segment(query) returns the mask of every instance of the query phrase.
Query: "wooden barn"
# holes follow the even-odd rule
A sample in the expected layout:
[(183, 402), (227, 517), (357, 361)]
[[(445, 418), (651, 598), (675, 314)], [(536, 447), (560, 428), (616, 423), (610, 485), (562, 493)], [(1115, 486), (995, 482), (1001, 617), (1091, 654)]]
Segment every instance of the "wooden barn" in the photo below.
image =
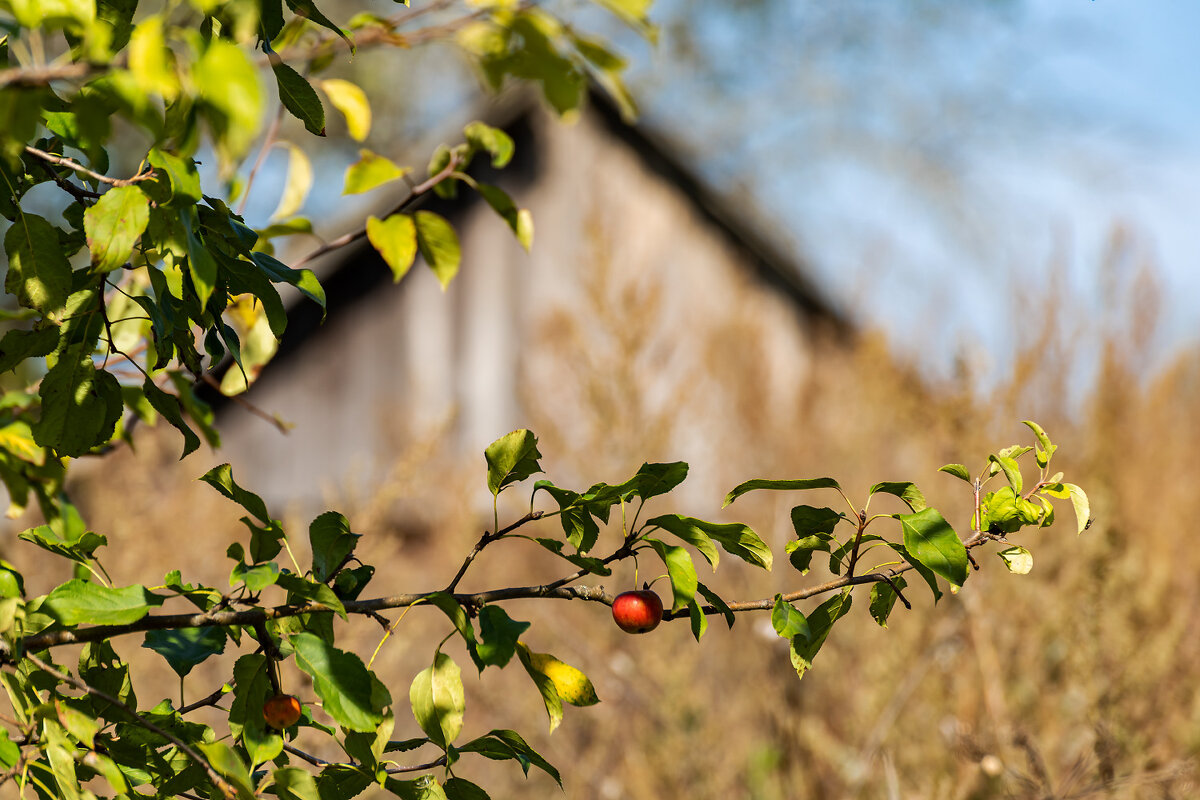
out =
[[(297, 304), (280, 352), (245, 396), (248, 402), (295, 425), (287, 436), (233, 402), (220, 409), (224, 445), (220, 453), (272, 504), (317, 502), (331, 491), (367, 492), (404, 450), (422, 441), (450, 460), (475, 465), (488, 442), (513, 429), (527, 426), (543, 437), (543, 452), (562, 479), (620, 479), (618, 472), (645, 459), (695, 461), (691, 485), (696, 491), (721, 492), (725, 476), (706, 481), (696, 466), (726, 459), (727, 439), (758, 435), (771, 442), (771, 420), (786, 417), (815, 375), (819, 359), (836, 356), (852, 332), (846, 320), (809, 281), (803, 258), (779, 246), (749, 210), (712, 192), (662, 143), (624, 122), (607, 102), (595, 96), (574, 124), (560, 123), (534, 101), (509, 104), (484, 119), (511, 133), (517, 154), (505, 171), (481, 177), (502, 186), (534, 216), (536, 235), (531, 254), (522, 250), (505, 224), (470, 190), (428, 206), (452, 220), (462, 241), (463, 268), (446, 292), (420, 261), (399, 284), (366, 241), (331, 254), (315, 265), (329, 296), (328, 316), (323, 325), (313, 303)], [(396, 197), (388, 197), (376, 214), (395, 205)]]

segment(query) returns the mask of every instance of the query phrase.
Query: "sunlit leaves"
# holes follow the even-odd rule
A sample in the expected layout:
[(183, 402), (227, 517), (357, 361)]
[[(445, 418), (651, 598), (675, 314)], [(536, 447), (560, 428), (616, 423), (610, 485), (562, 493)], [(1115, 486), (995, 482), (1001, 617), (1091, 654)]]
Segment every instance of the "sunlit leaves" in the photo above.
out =
[(561, 722), (563, 714), (562, 703), (566, 702), (578, 706), (587, 706), (599, 702), (591, 682), (582, 672), (551, 655), (533, 652), (522, 643), (517, 643), (517, 654), (523, 666), (541, 693), (548, 714), (551, 733)]
[(460, 670), (450, 657), (438, 650), (431, 665), (416, 675), (410, 687), (410, 701), (414, 717), (421, 728), (433, 742), (444, 749), (450, 746), (461, 732), (465, 702)]
[(932, 571), (956, 586), (962, 586), (966, 581), (968, 566), (966, 549), (955, 531), (936, 509), (928, 508), (917, 513), (896, 515), (904, 529), (904, 545), (910, 555)]
[(78, 456), (110, 440), (123, 408), (123, 402), (119, 383), (109, 372), (95, 369), (88, 346), (80, 345), (64, 352), (43, 380), (40, 389), (42, 404), (41, 418), (32, 426), (33, 437), (39, 445), (52, 448), (62, 456)]
[(475, 187), (496, 213), (509, 225), (521, 246), (527, 251), (531, 250), (534, 232), (532, 216), (528, 210), (518, 208), (507, 193), (497, 187), (488, 184), (480, 183)]
[(297, 666), (312, 677), (314, 689), (322, 701), (324, 710), (346, 729), (354, 731), (371, 732), (382, 722), (384, 709), (392, 702), (387, 690), (355, 654), (339, 650), (314, 634), (305, 632), (290, 636)]
[(167, 45), (161, 16), (152, 15), (139, 23), (133, 31), (129, 43), (129, 69), (138, 87), (144, 92), (158, 95), (169, 101), (175, 100), (181, 87), (174, 67), (172, 54)]
[(767, 569), (771, 568), (773, 557), (771, 551), (757, 534), (746, 525), (739, 523), (714, 523), (679, 515), (665, 515), (649, 520), (648, 524), (660, 527), (678, 536), (699, 549), (715, 568), (717, 564), (717, 554), (711, 543), (714, 539), (729, 553), (751, 564)]
[(393, 274), (394, 282), (398, 282), (408, 271), (414, 262), (417, 252), (417, 241), (416, 228), (412, 217), (405, 214), (394, 214), (382, 220), (372, 215), (368, 217), (366, 225), (367, 238), (386, 263)]
[(1021, 575), (1027, 574), (1033, 569), (1033, 560), (1032, 555), (1026, 548), (1019, 546), (1011, 546), (996, 553), (1003, 561), (1010, 572)]
[(357, 141), (365, 140), (370, 131), (372, 118), (370, 105), (364, 92), (356, 84), (340, 79), (327, 79), (319, 82), (319, 86), (329, 98), (334, 107), (344, 116), (350, 136)]
[(807, 635), (797, 635), (792, 637), (790, 643), (790, 654), (793, 667), (801, 679), (812, 666), (813, 660), (823, 645), (836, 622), (848, 613), (852, 604), (852, 596), (848, 588), (816, 607), (806, 618), (809, 630)]
[(902, 576), (896, 576), (887, 581), (879, 581), (873, 585), (870, 594), (870, 602), (869, 609), (872, 617), (880, 627), (886, 628), (888, 618), (898, 598), (897, 589), (902, 590), (908, 585)]
[(93, 267), (97, 272), (108, 272), (122, 267), (132, 254), (134, 246), (149, 222), (149, 201), (141, 190), (133, 186), (114, 188), (103, 194), (98, 201), (84, 212), (84, 224)]
[(728, 493), (723, 503), (723, 507), (729, 505), (746, 492), (761, 490), (790, 491), (795, 490), (806, 490), (822, 488), (840, 489), (838, 482), (831, 478), (818, 478), (814, 479), (775, 480), (767, 479), (753, 479), (740, 484)]
[(140, 585), (112, 588), (81, 580), (74, 579), (55, 588), (43, 601), (41, 609), (63, 625), (72, 626), (84, 623), (118, 625), (134, 622), (145, 616), (151, 608), (162, 604), (163, 598), (155, 595)]
[(271, 518), (262, 500), (259, 496), (240, 487), (233, 479), (231, 466), (227, 463), (213, 468), (199, 479), (208, 484), (229, 499), (237, 503), (264, 523), (269, 523)]
[(412, 170), (396, 164), (387, 158), (366, 149), (361, 149), (359, 160), (347, 169), (344, 180), (343, 194), (350, 195), (366, 192), (402, 177)]
[(199, 98), (203, 101), (218, 151), (227, 162), (238, 159), (245, 154), (260, 128), (264, 103), (263, 93), (254, 67), (243, 49), (226, 40), (213, 38), (193, 66), (192, 76)]
[(542, 471), (538, 461), (541, 455), (537, 448), (537, 438), (530, 430), (516, 430), (493, 442), (485, 451), (485, 458), (488, 466), (487, 479), (488, 487), (492, 494), (496, 495), (507, 486), (524, 480), (531, 475)]
[(680, 546), (670, 545), (658, 539), (645, 538), (641, 540), (646, 542), (659, 556), (667, 568), (673, 596), (672, 610), (677, 611), (687, 606), (697, 591), (698, 582), (693, 560), (687, 550)]
[(445, 290), (457, 273), (461, 260), (461, 250), (457, 234), (451, 224), (444, 218), (433, 212), (419, 209), (414, 215), (417, 235), (417, 242), (420, 253)]
[(278, 204), (272, 215), (273, 220), (284, 220), (301, 210), (313, 185), (313, 169), (307, 154), (300, 148), (294, 145), (286, 144), (289, 156), (287, 178)]
[(21, 305), (48, 314), (60, 308), (65, 302), (71, 287), (71, 267), (60, 245), (57, 230), (41, 216), (22, 213), (5, 234), (4, 247), (9, 262), (5, 280), (5, 289), (15, 295)]

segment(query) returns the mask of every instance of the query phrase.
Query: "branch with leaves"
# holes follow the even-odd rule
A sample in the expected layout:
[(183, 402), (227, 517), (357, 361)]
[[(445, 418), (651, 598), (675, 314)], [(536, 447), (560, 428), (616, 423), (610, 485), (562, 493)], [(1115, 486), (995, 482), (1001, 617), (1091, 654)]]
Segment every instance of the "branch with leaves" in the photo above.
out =
[[(1047, 527), (1055, 520), (1052, 499), (1071, 498), (1081, 533), (1090, 522), (1086, 494), (1048, 469), (1056, 448), (1039, 425), (1027, 421), (1038, 443), (999, 450), (973, 478), (960, 464), (942, 470), (964, 480), (978, 501), (969, 535), (963, 540), (911, 481), (872, 485), (860, 508), (834, 479), (750, 479), (728, 493), (725, 506), (751, 492), (834, 492), (849, 511), (801, 504), (790, 511), (795, 537), (786, 546), (787, 564), (803, 577), (818, 553), (826, 554), (833, 579), (758, 600), (726, 601), (697, 578), (694, 553), (716, 569), (722, 552), (755, 568), (771, 569), (775, 561), (771, 550), (749, 525), (665, 513), (637, 523), (648, 500), (668, 496), (688, 475), (686, 463), (645, 463), (629, 480), (575, 491), (538, 479), (531, 488), (531, 507), (544, 494), (556, 508), (536, 509), (481, 536), (444, 589), (360, 599), (376, 570), (358, 558), (359, 539), (344, 516), (332, 510), (317, 517), (309, 527), (311, 565), (289, 571), (276, 560), (288, 547), (286, 533), (259, 496), (237, 484), (228, 464), (213, 469), (201, 479), (246, 511), (247, 540), (230, 545), (232, 592), (185, 582), (177, 570), (158, 587), (114, 587), (75, 578), (41, 597), (25, 597), (21, 575), (0, 565), (0, 589), (5, 589), (5, 686), (19, 726), (29, 719), (64, 727), (49, 740), (99, 753), (96, 742), (116, 733), (122, 716), (165, 737), (191, 759), (190, 765), (172, 762), (151, 778), (151, 785), (170, 784), (196, 765), (217, 791), (261, 791), (269, 785), (340, 787), (378, 781), (402, 798), (437, 785), (447, 798), (482, 796), (482, 790), (454, 774), (455, 761), (469, 753), (538, 765), (558, 780), (560, 775), (514, 731), (499, 730), (459, 745), (464, 704), (460, 668), (442, 648), (457, 635), (478, 671), (520, 662), (543, 700), (552, 730), (562, 721), (564, 703), (585, 706), (599, 702), (589, 679), (577, 668), (529, 647), (531, 623), (512, 618), (502, 607), (509, 600), (535, 598), (581, 600), (613, 606), (614, 599), (597, 580), (611, 576), (613, 564), (645, 557), (658, 558), (666, 568), (670, 612), (656, 603), (661, 620), (688, 619), (697, 642), (705, 635), (708, 616), (722, 615), (731, 627), (738, 613), (769, 611), (774, 630), (789, 642), (791, 663), (802, 678), (838, 623), (851, 609), (855, 588), (869, 586), (869, 613), (885, 627), (897, 601), (907, 606), (905, 574), (916, 572), (938, 601), (946, 584), (957, 592), (975, 567), (968, 551), (993, 543), (1010, 572), (1027, 573), (1033, 562), (1028, 550), (1007, 538), (1026, 527)], [(363, 614), (377, 618), (387, 630), (380, 648), (411, 608), (433, 606), (447, 617), (447, 632), (434, 647), (430, 665), (412, 679), (409, 700), (421, 737), (393, 741), (397, 710), (385, 683), (356, 654), (337, 648), (335, 620)], [(132, 708), (132, 687), (125, 672), (98, 688), (96, 667), (121, 663), (113, 647), (118, 638), (138, 632), (182, 679), (198, 664), (213, 658), (234, 659), (224, 688), (177, 710), (166, 700), (148, 714)], [(527, 541), (569, 562), (576, 570), (543, 584), (457, 593), (460, 582), (489, 546), (504, 539)], [(487, 484), (494, 498), (541, 472), (536, 436), (520, 429), (486, 448)], [(310, 677), (320, 702), (279, 723), (268, 710), (282, 696), (276, 662), (290, 658)], [(34, 698), (40, 672), (108, 704), (83, 709), (83, 721), (57, 721), (63, 708)], [(66, 543), (46, 524), (22, 533), (21, 538), (103, 576), (95, 542)], [(185, 720), (186, 713), (218, 705), (228, 694), (231, 746), (210, 744), (221, 732)], [(350, 758), (342, 763), (317, 758), (292, 743), (301, 731), (333, 737)], [(48, 662), (50, 648), (83, 643), (78, 679)], [(398, 765), (385, 755), (424, 747), (441, 749), (440, 756)], [(908, 509), (903, 513), (869, 512), (878, 495), (892, 495)], [(22, 759), (61, 783), (72, 777), (16, 748)], [(1039, 472), (1027, 491), (1018, 460), (1032, 450)], [(152, 613), (168, 602), (194, 605), (194, 613)], [(825, 600), (805, 614), (795, 602), (827, 595)], [(123, 755), (106, 744), (105, 757), (121, 768)], [(379, 612), (403, 609), (405, 614), (390, 624)], [(855, 570), (874, 553), (884, 554), (871, 568)], [(608, 538), (616, 544), (606, 556), (595, 552)], [(239, 655), (226, 652), (240, 630)], [(1006, 484), (983, 494), (983, 489), (997, 477)], [(280, 594), (284, 603), (264, 603), (270, 594)], [(541, 529), (553, 519), (558, 534)], [(395, 776), (424, 772), (410, 781)]]

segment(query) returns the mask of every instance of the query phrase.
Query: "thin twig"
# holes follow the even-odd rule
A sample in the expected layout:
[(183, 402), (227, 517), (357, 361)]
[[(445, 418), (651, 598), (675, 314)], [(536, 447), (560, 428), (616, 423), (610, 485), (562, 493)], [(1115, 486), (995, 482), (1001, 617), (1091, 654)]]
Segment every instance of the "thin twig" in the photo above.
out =
[[(458, 155), (453, 155), (446, 167), (420, 184), (414, 186), (408, 195), (397, 206), (387, 213), (384, 217), (405, 211), (437, 185), (448, 178), (454, 173), (460, 162)], [(346, 246), (366, 236), (366, 230), (365, 226), (355, 232), (341, 236), (317, 248), (291, 265), (292, 269), (298, 269), (310, 262), (328, 253)]]
[(448, 593), (453, 593), (473, 561), (486, 546), (527, 523), (539, 519), (544, 515), (544, 511), (533, 511), (505, 528), (494, 533), (485, 532), (467, 556), (454, 577), (444, 591)]
[(225, 696), (224, 686), (216, 690), (207, 696), (190, 704), (181, 707), (178, 711), (181, 715), (202, 707), (211, 706), (217, 706), (217, 702)]
[(49, 163), (69, 168), (100, 182), (117, 187), (127, 186), (149, 180), (156, 180), (156, 174), (153, 169), (147, 170), (127, 179), (112, 178), (98, 173), (71, 159), (54, 155), (30, 146), (25, 146), (24, 151)]
[(237, 792), (196, 750), (175, 735), (142, 717), (135, 711), (115, 697), (71, 675), (61, 672), (30, 653), (26, 652), (23, 657), (45, 672), (59, 680), (89, 694), (100, 698), (126, 712), (135, 723), (171, 742), (203, 769), (217, 788), (230, 800), (237, 797)]
[(103, 69), (86, 63), (80, 62), (56, 65), (21, 67), (21, 66), (0, 70), (0, 88), (10, 85), (29, 86), (40, 86), (59, 80), (81, 79), (87, 77), (95, 71)]
[[(240, 395), (227, 396), (236, 403), (251, 413), (269, 422), (284, 434), (288, 434), (292, 426), (277, 416), (273, 415), (253, 404)], [(220, 383), (211, 374), (204, 373), (199, 377), (207, 384), (220, 391)]]
[(267, 154), (274, 145), (284, 115), (285, 107), (281, 99), (278, 108), (266, 133), (262, 144), (246, 181), (236, 213), (240, 216), (244, 213), (252, 187), (258, 174), (266, 159)]

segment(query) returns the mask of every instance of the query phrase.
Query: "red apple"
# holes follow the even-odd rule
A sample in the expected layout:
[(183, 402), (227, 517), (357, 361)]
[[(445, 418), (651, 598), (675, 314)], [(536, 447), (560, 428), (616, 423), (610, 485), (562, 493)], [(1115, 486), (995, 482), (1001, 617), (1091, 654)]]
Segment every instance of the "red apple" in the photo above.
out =
[(282, 730), (292, 726), (300, 719), (302, 708), (300, 702), (292, 695), (281, 694), (270, 698), (263, 705), (263, 716), (269, 726), (278, 730)]
[(627, 633), (646, 633), (658, 626), (663, 616), (663, 605), (659, 597), (651, 589), (625, 591), (615, 598), (612, 607), (613, 618), (618, 626)]

